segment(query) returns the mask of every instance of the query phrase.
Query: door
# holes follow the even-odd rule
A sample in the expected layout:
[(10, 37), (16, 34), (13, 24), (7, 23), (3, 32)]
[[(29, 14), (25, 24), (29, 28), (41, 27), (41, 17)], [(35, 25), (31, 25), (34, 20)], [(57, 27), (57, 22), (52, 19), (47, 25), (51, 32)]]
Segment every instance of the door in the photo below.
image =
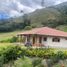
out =
[(33, 44), (35, 44), (36, 40), (35, 42), (35, 37), (33, 37)]
[(39, 42), (41, 45), (42, 41), (42, 37), (39, 37)]

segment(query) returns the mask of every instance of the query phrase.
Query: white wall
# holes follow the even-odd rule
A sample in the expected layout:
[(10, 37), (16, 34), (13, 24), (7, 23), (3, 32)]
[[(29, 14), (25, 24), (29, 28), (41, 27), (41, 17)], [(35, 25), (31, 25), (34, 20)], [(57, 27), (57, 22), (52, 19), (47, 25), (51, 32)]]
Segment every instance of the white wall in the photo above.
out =
[(46, 47), (47, 46), (55, 48), (67, 48), (67, 40), (65, 38), (61, 38), (60, 36), (60, 42), (54, 42), (51, 40), (55, 37), (47, 37), (47, 41), (43, 41), (42, 39), (42, 45), (43, 43)]

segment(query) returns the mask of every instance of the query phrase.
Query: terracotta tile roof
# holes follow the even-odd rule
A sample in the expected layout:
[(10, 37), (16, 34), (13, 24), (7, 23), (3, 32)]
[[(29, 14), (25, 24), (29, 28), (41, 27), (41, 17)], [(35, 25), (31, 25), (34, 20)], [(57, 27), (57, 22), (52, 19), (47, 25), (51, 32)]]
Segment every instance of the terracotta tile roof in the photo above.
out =
[(43, 27), (41, 28), (37, 28), (27, 31), (20, 33), (21, 35), (25, 35), (34, 34), (41, 35), (52, 36), (56, 36), (63, 37), (67, 37), (67, 33), (62, 31), (57, 30), (52, 28), (47, 27)]

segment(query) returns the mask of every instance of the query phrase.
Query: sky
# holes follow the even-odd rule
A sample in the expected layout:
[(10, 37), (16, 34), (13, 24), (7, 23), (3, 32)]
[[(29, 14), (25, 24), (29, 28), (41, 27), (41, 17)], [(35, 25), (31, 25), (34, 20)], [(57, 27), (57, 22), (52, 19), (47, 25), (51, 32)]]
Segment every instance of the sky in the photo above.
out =
[[(41, 4), (41, 0), (0, 0), (0, 19), (4, 18), (15, 17), (23, 15), (23, 13), (29, 13), (35, 11), (37, 9), (41, 9), (42, 8)], [(44, 0), (45, 4), (45, 6), (44, 7), (52, 5), (56, 5), (61, 3), (67, 1), (67, 0)]]

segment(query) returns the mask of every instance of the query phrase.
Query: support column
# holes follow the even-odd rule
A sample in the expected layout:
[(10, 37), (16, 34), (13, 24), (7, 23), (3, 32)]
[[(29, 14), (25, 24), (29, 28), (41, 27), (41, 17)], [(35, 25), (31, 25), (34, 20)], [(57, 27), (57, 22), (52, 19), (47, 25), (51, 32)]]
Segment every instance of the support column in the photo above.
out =
[(25, 43), (27, 43), (27, 36), (25, 36)]

